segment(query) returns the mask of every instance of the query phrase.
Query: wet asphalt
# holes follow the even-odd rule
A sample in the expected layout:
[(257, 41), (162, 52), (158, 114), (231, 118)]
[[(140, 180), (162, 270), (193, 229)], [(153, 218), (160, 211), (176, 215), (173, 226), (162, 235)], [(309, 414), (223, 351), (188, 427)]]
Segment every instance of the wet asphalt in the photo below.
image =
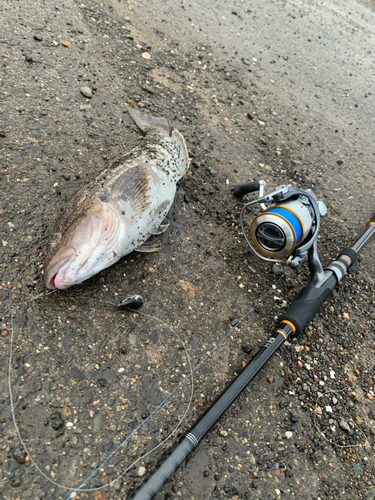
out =
[[(312, 187), (328, 208), (319, 239), (319, 252), (325, 264), (354, 241), (374, 212), (374, 17), (373, 2), (327, 2), (323, 5), (304, 2), (214, 2), (102, 2), (0, 2), (3, 29), (0, 36), (2, 61), (0, 147), (2, 243), (0, 247), (1, 291), (0, 486), (0, 499), (66, 498), (93, 473), (81, 498), (124, 499), (137, 487), (270, 335), (279, 316), (309, 279), (307, 265), (290, 272), (272, 289), (279, 275), (247, 249), (238, 223), (242, 202), (233, 198), (232, 185), (264, 177), (269, 188), (292, 181), (304, 188)], [(214, 428), (186, 464), (160, 492), (157, 499), (249, 498), (366, 499), (375, 497), (374, 325), (374, 243), (370, 243), (361, 253), (358, 262), (301, 337), (285, 345)], [(44, 295), (43, 258), (50, 233), (64, 203), (92, 176), (120, 159), (128, 143), (139, 135), (126, 111), (127, 104), (167, 118), (184, 134), (191, 159), (190, 171), (179, 183), (175, 202), (166, 220), (171, 224), (158, 254), (130, 254), (114, 266), (72, 290)], [(183, 387), (128, 440), (124, 441), (221, 339), (268, 289), (270, 293), (247, 317)], [(117, 309), (115, 303), (134, 292), (144, 295), (143, 315)], [(12, 418), (8, 384), (8, 365), (12, 333), (13, 343), (10, 376), (15, 419), (26, 450), (20, 444)]]

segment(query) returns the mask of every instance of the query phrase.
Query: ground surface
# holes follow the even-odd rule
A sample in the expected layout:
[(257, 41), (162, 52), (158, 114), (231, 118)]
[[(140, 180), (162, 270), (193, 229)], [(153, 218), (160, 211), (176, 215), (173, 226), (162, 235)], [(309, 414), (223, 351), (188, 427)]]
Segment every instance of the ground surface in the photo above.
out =
[[(150, 413), (189, 370), (189, 358), (193, 367), (277, 280), (271, 266), (259, 261), (247, 251), (239, 227), (240, 203), (233, 198), (232, 185), (263, 177), (270, 187), (293, 181), (303, 188), (312, 187), (329, 208), (318, 240), (322, 259), (326, 264), (361, 231), (374, 210), (374, 21), (373, 2), (272, 2), (221, 2), (143, 2), (1, 1), (1, 193), (1, 317), (2, 327), (0, 415), (0, 499), (69, 498), (69, 488), (77, 488)], [(189, 461), (164, 488), (157, 498), (248, 498), (375, 499), (374, 314), (374, 242), (364, 249), (358, 263), (301, 337), (280, 351), (209, 434)], [(160, 254), (133, 254), (75, 289), (43, 296), (43, 256), (54, 221), (65, 201), (95, 173), (106, 167), (137, 134), (125, 109), (127, 103), (168, 118), (184, 134), (192, 161), (190, 171), (180, 182)], [(192, 403), (188, 383), (86, 483), (85, 488), (96, 488), (113, 481), (130, 466), (130, 470), (101, 492), (78, 493), (84, 498), (107, 499), (125, 498), (151, 472), (156, 463), (249, 359), (245, 341), (255, 350), (268, 338), (278, 316), (308, 280), (307, 266), (288, 274), (195, 373)], [(13, 311), (14, 339), (11, 377), (16, 419), (29, 454), (24, 453), (12, 422), (7, 378)], [(144, 316), (117, 311), (113, 304), (135, 291), (145, 296)], [(169, 436), (187, 409), (187, 417), (173, 437)], [(94, 95), (88, 100), (79, 90), (87, 85)], [(145, 458), (140, 458), (166, 438), (166, 442)]]

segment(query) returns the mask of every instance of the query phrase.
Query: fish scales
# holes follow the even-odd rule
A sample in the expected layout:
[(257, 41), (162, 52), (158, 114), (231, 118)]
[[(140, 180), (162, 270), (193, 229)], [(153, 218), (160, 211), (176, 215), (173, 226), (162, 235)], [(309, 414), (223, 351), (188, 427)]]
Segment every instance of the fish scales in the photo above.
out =
[(158, 247), (145, 243), (151, 235), (156, 233), (173, 202), (176, 190), (176, 184), (189, 167), (188, 153), (183, 136), (175, 129), (171, 130), (166, 120), (142, 114), (134, 110), (128, 110), (136, 123), (145, 134), (144, 141), (125, 152), (121, 162), (109, 169), (104, 170), (83, 187), (67, 202), (57, 223), (55, 232), (50, 238), (44, 267), (45, 283), (47, 287), (63, 289), (78, 284), (111, 265), (133, 250), (146, 251), (155, 251)]

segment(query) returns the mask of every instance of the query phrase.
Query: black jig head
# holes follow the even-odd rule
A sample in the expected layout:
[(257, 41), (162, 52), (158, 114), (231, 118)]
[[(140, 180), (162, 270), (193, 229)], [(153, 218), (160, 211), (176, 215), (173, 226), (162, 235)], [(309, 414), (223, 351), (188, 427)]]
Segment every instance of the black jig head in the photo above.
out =
[(117, 308), (120, 309), (129, 308), (136, 309), (142, 306), (144, 302), (144, 300), (142, 296), (137, 294), (128, 297), (117, 303)]

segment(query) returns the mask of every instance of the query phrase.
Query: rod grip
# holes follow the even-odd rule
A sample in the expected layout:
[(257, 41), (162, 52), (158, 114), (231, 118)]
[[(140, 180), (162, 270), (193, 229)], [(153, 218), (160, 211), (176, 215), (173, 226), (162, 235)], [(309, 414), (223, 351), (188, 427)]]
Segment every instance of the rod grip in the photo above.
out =
[(371, 223), (375, 224), (375, 212), (374, 214), (370, 220), (369, 223)]
[(294, 334), (299, 335), (302, 331), (318, 312), (320, 308), (331, 294), (337, 283), (337, 278), (333, 273), (322, 286), (321, 288), (311, 287), (308, 286), (302, 289), (301, 293), (300, 293), (287, 310), (279, 319), (279, 324), (286, 320), (294, 325), (296, 330)]
[(131, 496), (131, 500), (151, 500), (168, 480), (173, 476), (176, 471), (190, 453), (195, 447), (193, 443), (186, 436), (182, 440), (160, 466), (140, 488)]
[(260, 185), (259, 180), (249, 183), (245, 184), (241, 184), (234, 186), (233, 191), (236, 198), (241, 198), (245, 195), (252, 192), (259, 190)]

